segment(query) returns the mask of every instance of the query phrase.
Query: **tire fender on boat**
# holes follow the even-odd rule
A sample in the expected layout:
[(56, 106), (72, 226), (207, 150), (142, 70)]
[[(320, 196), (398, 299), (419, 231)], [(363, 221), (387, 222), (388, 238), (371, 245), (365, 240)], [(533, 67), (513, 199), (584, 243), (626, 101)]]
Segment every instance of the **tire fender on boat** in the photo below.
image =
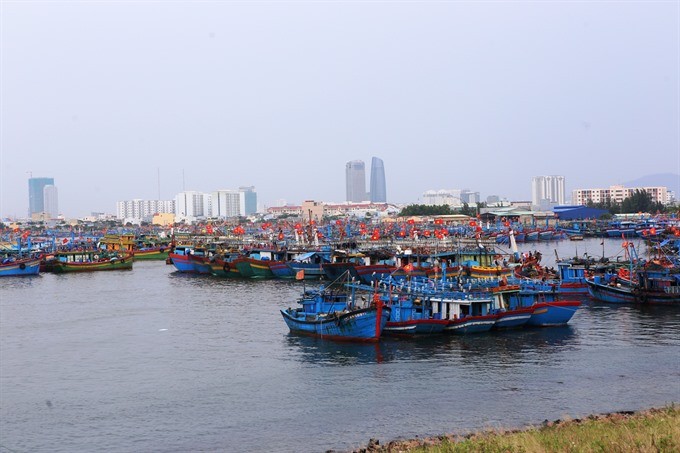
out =
[(99, 258), (99, 255), (96, 254), (92, 257), (96, 260), (100, 259)]
[(19, 268), (22, 270), (24, 270), (26, 267), (25, 263), (20, 263)]

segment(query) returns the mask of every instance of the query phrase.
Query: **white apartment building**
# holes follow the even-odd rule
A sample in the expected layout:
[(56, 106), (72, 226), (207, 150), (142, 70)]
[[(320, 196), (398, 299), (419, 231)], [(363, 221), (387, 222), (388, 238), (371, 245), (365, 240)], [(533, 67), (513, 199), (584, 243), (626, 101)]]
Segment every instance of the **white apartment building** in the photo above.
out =
[(551, 205), (565, 205), (565, 180), (564, 176), (553, 175), (551, 176), (536, 176), (532, 178), (532, 205), (536, 207), (543, 207)]
[(211, 216), (212, 212), (211, 194), (194, 191), (185, 191), (176, 195), (175, 200), (175, 218), (176, 222), (194, 223), (197, 220), (206, 218)]
[(219, 190), (212, 193), (212, 197), (211, 204), (212, 208), (210, 213), (210, 217), (225, 218), (243, 216), (245, 216), (245, 193), (241, 190)]
[(461, 199), (462, 190), (458, 189), (448, 190), (442, 189), (437, 191), (433, 190), (429, 190), (422, 194), (423, 204), (427, 205), (438, 206), (448, 205), (454, 208), (461, 207), (463, 206)]
[(609, 201), (613, 203), (620, 203), (627, 198), (631, 196), (638, 190), (644, 191), (649, 194), (653, 202), (660, 203), (667, 205), (670, 200), (667, 187), (645, 187), (629, 188), (619, 185), (614, 185), (607, 188), (581, 189), (577, 189), (572, 192), (572, 204), (579, 205), (586, 205), (590, 200), (594, 203), (605, 203)]
[(175, 200), (151, 200), (133, 199), (135, 200), (121, 201), (117, 202), (116, 211), (116, 219), (135, 222), (146, 221), (151, 221), (154, 215), (158, 213), (175, 213)]

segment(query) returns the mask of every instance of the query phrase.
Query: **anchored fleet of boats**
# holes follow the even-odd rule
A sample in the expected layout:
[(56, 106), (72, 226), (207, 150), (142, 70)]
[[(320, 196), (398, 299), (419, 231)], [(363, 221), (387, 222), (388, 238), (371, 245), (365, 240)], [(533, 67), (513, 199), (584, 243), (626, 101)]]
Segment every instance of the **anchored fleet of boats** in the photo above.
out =
[[(290, 241), (279, 231), (278, 240), (265, 240), (260, 234), (246, 240), (243, 227), (232, 239), (191, 235), (156, 237), (151, 235), (115, 234), (84, 238), (38, 238), (22, 247), (23, 234), (15, 250), (7, 250), (0, 264), (0, 276), (27, 276), (47, 272), (58, 273), (131, 270), (136, 260), (161, 260), (174, 266), (177, 272), (209, 275), (220, 278), (265, 279), (292, 279), (319, 282), (319, 288), (304, 291), (296, 306), (280, 311), (291, 332), (338, 340), (376, 341), (383, 335), (473, 334), (493, 330), (566, 325), (576, 313), (584, 296), (606, 303), (680, 305), (679, 226), (672, 224), (661, 234), (656, 231), (630, 229), (628, 224), (620, 224), (617, 235), (623, 239), (624, 257), (613, 260), (585, 256), (556, 260), (556, 268), (542, 266), (540, 252), (518, 253), (517, 238), (525, 240), (536, 231), (512, 230), (483, 237), (476, 227), (466, 234), (459, 229), (436, 229), (432, 239), (413, 238), (399, 230), (386, 240), (377, 241), (382, 232), (374, 230), (370, 239), (346, 238), (342, 241), (320, 241), (319, 229), (308, 235), (309, 241)], [(626, 237), (634, 234), (647, 238), (652, 258), (640, 258)], [(496, 246), (499, 234), (507, 238), (512, 252), (500, 253)], [(563, 230), (563, 234), (587, 233), (590, 224), (574, 223), (575, 231)], [(296, 239), (305, 237), (305, 229), (295, 230)], [(539, 240), (548, 233), (538, 231)]]

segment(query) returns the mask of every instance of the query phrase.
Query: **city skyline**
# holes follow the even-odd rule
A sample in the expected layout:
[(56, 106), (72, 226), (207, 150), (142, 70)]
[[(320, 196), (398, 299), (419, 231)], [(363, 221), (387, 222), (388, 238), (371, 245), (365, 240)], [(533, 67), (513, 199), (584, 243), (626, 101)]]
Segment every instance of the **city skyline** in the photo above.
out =
[(273, 206), (280, 198), (296, 204), (308, 199), (338, 201), (344, 198), (346, 162), (379, 153), (389, 173), (389, 203), (416, 203), (427, 189), (469, 188), (485, 196), (493, 194), (512, 200), (531, 200), (531, 177), (558, 173), (566, 178), (566, 194), (583, 187), (607, 187), (662, 172), (680, 175), (680, 5), (676, 2), (514, 2), (354, 3), (348, 2), (284, 3), (198, 2), (189, 8), (174, 2), (56, 2), (2, 2), (0, 18), (0, 111), (0, 217), (24, 217), (29, 210), (23, 194), (27, 174), (49, 175), (58, 181), (59, 211), (70, 217), (114, 211), (117, 200), (171, 198), (184, 190), (208, 192), (224, 187), (256, 186), (261, 206)]
[[(195, 191), (183, 191), (166, 200), (137, 198), (122, 201), (118, 200), (113, 210), (90, 211), (85, 217), (92, 213), (101, 213), (107, 215), (114, 215), (119, 218), (136, 217), (141, 213), (147, 215), (157, 212), (175, 212), (182, 219), (188, 205), (192, 214), (187, 217), (196, 217), (195, 211), (199, 213), (197, 217), (205, 217), (204, 212), (210, 212), (210, 217), (226, 217), (250, 215), (281, 204), (263, 205), (258, 209), (258, 196), (254, 186), (242, 186), (237, 189), (229, 189), (211, 190), (207, 192)], [(607, 191), (614, 187), (625, 187), (632, 190), (647, 188), (654, 188), (659, 190), (651, 193), (654, 201), (662, 201), (666, 195), (672, 195), (676, 200), (680, 190), (669, 185), (650, 183), (624, 186), (617, 184), (609, 188), (583, 187), (569, 192), (570, 199), (563, 190), (565, 178), (559, 175), (537, 176), (531, 178), (532, 195), (530, 199), (509, 199), (503, 195), (491, 194), (485, 197), (478, 191), (467, 189), (430, 189), (418, 195), (417, 200), (406, 203), (389, 203), (394, 204), (450, 204), (454, 207), (461, 207), (463, 203), (473, 204), (484, 201), (491, 203), (499, 201), (525, 203), (529, 201), (538, 210), (549, 210), (550, 206), (570, 204), (585, 204), (581, 192)], [(37, 212), (48, 212), (52, 219), (64, 214), (57, 211), (57, 187), (48, 183), (53, 182), (53, 178), (29, 178), (29, 206), (31, 202), (31, 184), (41, 184), (45, 198), (44, 209)], [(534, 202), (537, 193), (548, 195), (544, 201), (551, 205)], [(365, 168), (363, 161), (351, 161), (346, 163), (346, 172), (352, 166), (358, 164)], [(365, 199), (353, 202), (381, 202), (374, 200), (369, 200), (371, 192), (367, 192)], [(338, 200), (310, 200), (330, 204), (338, 204)], [(169, 210), (167, 202), (179, 206), (176, 210)], [(297, 203), (286, 203), (286, 206), (301, 205), (302, 201)], [(677, 181), (680, 185), (680, 175), (672, 175)], [(186, 201), (187, 196), (191, 196), (193, 201)], [(597, 198), (590, 201), (598, 202), (603, 201)], [(52, 196), (48, 202), (48, 190)], [(620, 193), (630, 193), (629, 189)], [(185, 198), (184, 202), (179, 201), (181, 197)], [(13, 218), (21, 219), (25, 217), (18, 216)], [(158, 206), (164, 206), (159, 211)]]

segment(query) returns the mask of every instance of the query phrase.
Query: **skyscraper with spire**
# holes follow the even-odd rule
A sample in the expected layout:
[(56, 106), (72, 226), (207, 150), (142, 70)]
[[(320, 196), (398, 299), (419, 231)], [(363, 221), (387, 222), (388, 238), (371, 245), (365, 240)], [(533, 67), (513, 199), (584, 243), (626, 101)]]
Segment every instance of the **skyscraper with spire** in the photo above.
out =
[(386, 202), (386, 184), (384, 166), (383, 160), (376, 157), (372, 157), (370, 183), (370, 202), (379, 202), (383, 203)]

